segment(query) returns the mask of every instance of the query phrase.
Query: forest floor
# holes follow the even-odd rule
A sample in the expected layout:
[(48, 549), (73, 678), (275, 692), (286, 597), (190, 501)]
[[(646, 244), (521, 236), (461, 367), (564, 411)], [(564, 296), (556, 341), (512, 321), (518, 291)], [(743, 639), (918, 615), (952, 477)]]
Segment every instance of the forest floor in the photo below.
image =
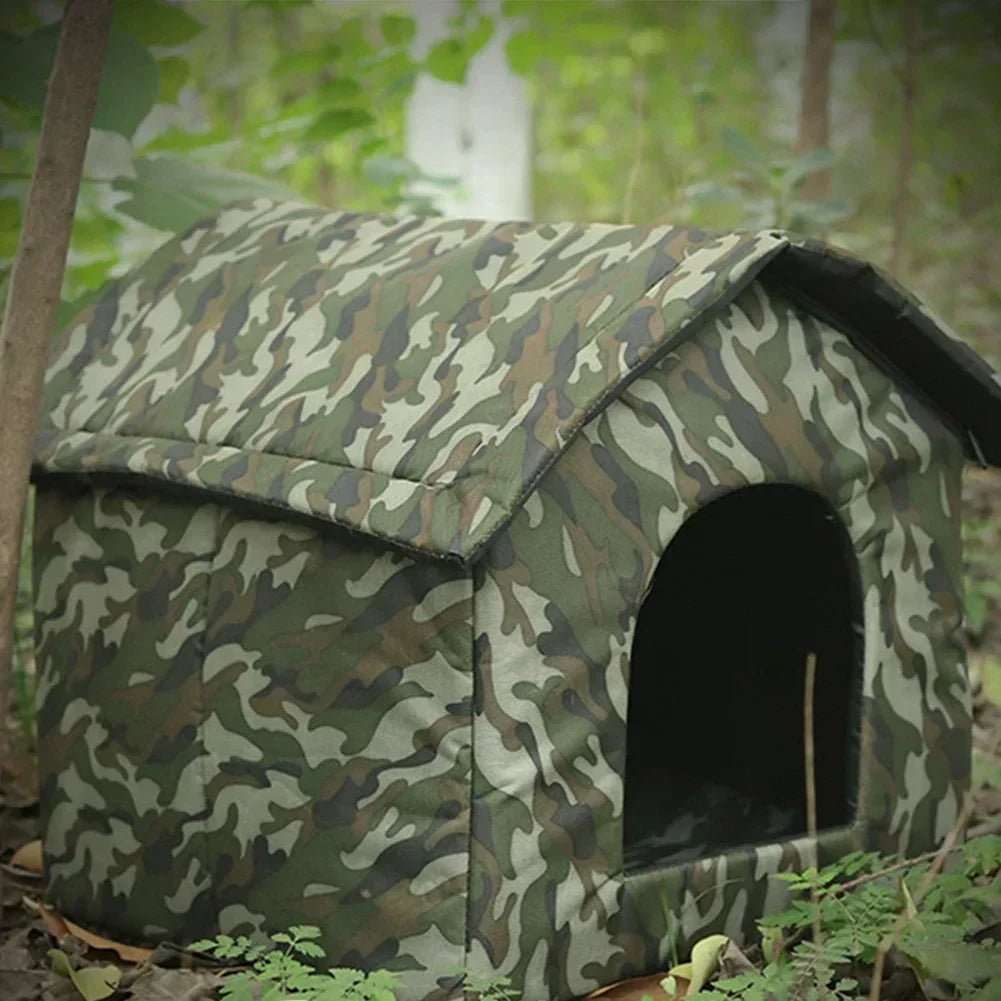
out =
[[(106, 940), (68, 922), (45, 906), (43, 881), (34, 862), (13, 863), (15, 852), (40, 837), (35, 754), (16, 724), (10, 724), (18, 751), (4, 768), (0, 785), (0, 1001), (99, 1001), (107, 996), (114, 1001), (205, 1001), (217, 997), (222, 978), (212, 968), (193, 968), (190, 955), (167, 942), (152, 951), (132, 949)], [(1001, 749), (996, 738), (1001, 729), (1001, 710), (986, 697), (980, 679), (987, 662), (1001, 663), (1001, 473), (971, 470), (964, 483), (964, 529), (967, 559), (967, 637), (974, 690), (974, 780), (983, 780), (967, 830), (970, 835), (1001, 833)], [(639, 1001), (645, 995), (668, 997), (656, 987), (656, 978), (644, 978), (640, 986), (625, 984), (601, 993), (601, 1001)], [(61, 950), (74, 970), (98, 967), (109, 970), (107, 989), (100, 979), (71, 978), (53, 973), (52, 949)], [(917, 1001), (921, 994), (883, 992), (884, 1001)]]

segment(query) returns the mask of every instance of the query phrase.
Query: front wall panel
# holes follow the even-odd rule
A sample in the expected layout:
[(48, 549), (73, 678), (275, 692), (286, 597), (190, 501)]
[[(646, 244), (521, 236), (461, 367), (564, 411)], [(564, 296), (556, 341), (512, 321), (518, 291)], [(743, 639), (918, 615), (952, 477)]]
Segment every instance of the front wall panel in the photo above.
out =
[[(510, 973), (530, 998), (569, 998), (624, 975), (661, 969), (671, 951), (712, 930), (745, 931), (762, 908), (781, 903), (783, 887), (768, 874), (809, 863), (814, 850), (807, 840), (745, 851), (623, 879), (622, 816), (629, 650), (637, 612), (661, 555), (687, 515), (731, 490), (767, 482), (797, 483), (823, 494), (844, 518), (858, 558), (867, 613), (859, 823), (851, 830), (821, 835), (821, 854), (860, 844), (892, 850), (926, 849), (951, 826), (968, 770), (970, 707), (959, 639), (958, 443), (921, 404), (898, 390), (840, 334), (754, 284), (726, 313), (636, 382), (585, 429), (486, 555), (476, 584), (478, 686), (475, 723), (470, 963), (475, 971)], [(682, 752), (670, 744), (670, 708), (665, 706), (665, 754)]]
[(471, 581), (459, 568), (373, 547), (361, 537), (255, 518), (218, 506), (116, 488), (70, 493), (53, 483), (40, 489), (36, 548), (39, 658), (43, 693), (40, 722), (48, 865), (54, 899), (65, 914), (121, 937), (184, 940), (209, 934), (320, 925), (331, 962), (406, 971), (404, 999), (426, 998), (451, 987), (463, 954), (469, 813)]

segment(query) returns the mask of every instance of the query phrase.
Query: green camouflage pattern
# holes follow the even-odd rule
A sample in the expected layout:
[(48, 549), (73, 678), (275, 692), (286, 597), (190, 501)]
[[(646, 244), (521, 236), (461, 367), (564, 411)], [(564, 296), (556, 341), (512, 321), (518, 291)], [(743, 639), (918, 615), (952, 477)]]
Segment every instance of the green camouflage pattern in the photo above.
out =
[[(44, 423), (35, 456), (38, 469), (51, 472), (116, 471), (257, 501), (340, 524), (418, 551), (473, 560), (587, 420), (631, 377), (691, 329), (706, 310), (721, 306), (791, 244), (778, 232), (715, 234), (675, 227), (508, 223), (367, 216), (262, 200), (235, 206), (164, 245), (145, 265), (107, 288), (59, 337), (48, 374)], [(958, 342), (954, 349), (974, 392), (989, 370)]]
[[(654, 972), (705, 934), (721, 931), (739, 937), (752, 930), (754, 918), (785, 903), (784, 885), (768, 876), (855, 848), (919, 852), (938, 842), (953, 824), (969, 772), (971, 710), (960, 635), (959, 444), (925, 405), (897, 387), (841, 334), (758, 282), (743, 292), (728, 310), (628, 387), (588, 425), (488, 549), (476, 570), (477, 714), (475, 718), (470, 966), (480, 975), (508, 974), (533, 998), (571, 998), (623, 977)], [(662, 554), (687, 516), (730, 491), (768, 482), (799, 484), (823, 495), (842, 517), (857, 556), (864, 599), (865, 655), (858, 818), (852, 828), (765, 846), (627, 876), (623, 874), (622, 810), (630, 646), (638, 610)], [(688, 752), (670, 744), (670, 709), (665, 706), (665, 754)], [(709, 711), (706, 740), (719, 722)], [(708, 813), (700, 821), (710, 828), (719, 820)]]
[(75, 492), (48, 482), (38, 490), (36, 605), (40, 690), (41, 776), (47, 871), (52, 899), (65, 914), (121, 940), (187, 941), (223, 930), (262, 931), (303, 923), (321, 925), (329, 952), (339, 963), (405, 972), (412, 997), (436, 997), (463, 961), (468, 844), (472, 677), (469, 650), (472, 588), (468, 575), (452, 563), (414, 559), (344, 532), (251, 517), (226, 507), (114, 484)]
[(324, 213), (312, 206), (258, 202), (232, 208), (165, 246), (135, 273), (113, 285), (62, 335), (47, 377), (47, 415), (36, 457), (45, 470), (128, 472), (268, 502), (421, 550), (467, 557), (510, 515), (526, 482), (552, 459), (593, 402), (656, 347), (668, 329), (680, 327), (785, 244), (777, 235), (709, 234), (671, 227), (476, 222)]
[[(959, 473), (966, 443), (945, 417), (769, 280), (766, 265), (789, 245), (781, 234), (715, 236), (667, 227), (551, 226), (329, 214), (308, 206), (252, 203), (196, 227), (104, 293), (58, 340), (47, 382), (47, 416), (37, 450), (36, 592), (45, 849), (52, 899), (67, 915), (122, 939), (191, 938), (315, 923), (331, 963), (399, 970), (404, 1001), (458, 997), (457, 971), (510, 975), (528, 1001), (564, 1001), (622, 976), (659, 970), (671, 950), (715, 929), (738, 933), (784, 896), (772, 872), (857, 846), (920, 851), (946, 833), (969, 776), (970, 707), (960, 639)], [(824, 496), (842, 517), (858, 559), (865, 602), (865, 675), (858, 819), (852, 828), (624, 876), (622, 812), (630, 645), (639, 609), (660, 557), (687, 516), (727, 492), (761, 483), (796, 483)]]

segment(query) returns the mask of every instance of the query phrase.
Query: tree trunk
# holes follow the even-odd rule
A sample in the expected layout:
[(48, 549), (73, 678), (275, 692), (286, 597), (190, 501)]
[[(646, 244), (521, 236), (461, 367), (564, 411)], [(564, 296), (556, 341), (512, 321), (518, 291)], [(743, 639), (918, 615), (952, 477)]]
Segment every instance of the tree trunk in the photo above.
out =
[(0, 340), (0, 548), (0, 763), (7, 761), (11, 666), (13, 655), (13, 631), (24, 509), (35, 431), (50, 338), (58, 305), (87, 142), (95, 108), (111, 20), (113, 0), (70, 0), (64, 15), (58, 47), (48, 85), (36, 161), (10, 281)]
[(890, 271), (899, 276), (904, 264), (905, 243), (910, 205), (910, 185), (914, 159), (914, 124), (917, 93), (917, 69), (919, 53), (919, 17), (917, 3), (909, 2), (903, 5), (903, 29), (904, 61), (900, 77), (902, 107), (893, 217), (893, 232)]
[[(436, 208), (446, 215), (494, 219), (531, 219), (532, 212), (532, 119), (526, 81), (510, 69), (504, 47), (512, 32), (512, 19), (501, 17), (501, 0), (485, 0), (479, 4), (479, 12), (494, 18), (495, 34), (471, 62), (464, 85), (443, 82), (423, 73), (419, 76), (407, 108), (406, 154), (427, 176), (456, 178), (457, 187), (444, 189), (419, 182), (412, 186), (412, 194), (428, 196)], [(449, 20), (461, 12), (460, 0), (413, 0), (413, 14), (418, 25), (413, 54), (421, 60), (433, 44), (450, 33)]]
[[(835, 19), (837, 0), (811, 0), (810, 4), (801, 88), (801, 101), (798, 128), (797, 150), (802, 154), (830, 147), (830, 80), (835, 38)], [(830, 196), (831, 178), (829, 170), (823, 170), (808, 176), (802, 184), (802, 195), (812, 199), (824, 199)]]

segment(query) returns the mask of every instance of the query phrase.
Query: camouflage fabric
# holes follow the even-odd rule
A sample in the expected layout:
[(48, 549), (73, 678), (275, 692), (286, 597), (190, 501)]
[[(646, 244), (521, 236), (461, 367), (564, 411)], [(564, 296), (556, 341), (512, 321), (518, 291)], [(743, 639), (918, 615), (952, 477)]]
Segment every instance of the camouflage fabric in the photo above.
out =
[(36, 536), (41, 556), (36, 584), (38, 652), (42, 673), (39, 714), (47, 871), (53, 898), (65, 913), (121, 939), (188, 941), (223, 930), (274, 930), (298, 923), (318, 924), (337, 963), (406, 972), (409, 997), (432, 997), (463, 961), (469, 810), (471, 581), (460, 568), (442, 561), (417, 560), (345, 533), (257, 518), (219, 505), (117, 485), (72, 492), (49, 484), (39, 488)]
[[(926, 849), (949, 828), (968, 777), (970, 716), (960, 642), (958, 486), (964, 447), (995, 448), (975, 413), (958, 423), (906, 373), (870, 360), (823, 310), (804, 307), (780, 266), (793, 248), (782, 234), (716, 236), (666, 227), (555, 226), (332, 215), (308, 206), (252, 203), (198, 226), (109, 290), (59, 337), (47, 382), (48, 415), (37, 450), (36, 586), (43, 794), (50, 893), (63, 912), (120, 938), (175, 938), (319, 924), (331, 963), (400, 970), (405, 1001), (456, 997), (458, 971), (510, 975), (527, 999), (563, 1001), (623, 975), (658, 970), (671, 949), (717, 928), (736, 933), (783, 899), (774, 871), (853, 846)], [(824, 496), (844, 522), (862, 579), (865, 643), (858, 817), (848, 829), (624, 875), (622, 813), (631, 636), (654, 570), (686, 517), (728, 493), (763, 483), (794, 483)], [(993, 400), (994, 376), (956, 349), (973, 400)]]
[[(668, 957), (709, 932), (748, 933), (759, 914), (784, 904), (784, 885), (769, 875), (813, 863), (815, 847), (806, 837), (629, 875), (623, 874), (623, 787), (631, 643), (637, 614), (659, 560), (687, 516), (734, 490), (770, 482), (799, 484), (826, 497), (847, 527), (862, 579), (865, 636), (860, 783), (857, 820), (850, 828), (820, 833), (821, 858), (859, 847), (919, 852), (936, 843), (952, 825), (969, 775), (970, 708), (961, 641), (959, 502), (960, 445), (924, 404), (898, 388), (842, 334), (791, 304), (784, 295), (755, 282), (727, 311), (621, 393), (584, 430), (482, 557), (476, 594), (478, 715), (475, 719), (470, 965), (480, 974), (507, 973), (532, 997), (571, 998), (619, 978), (663, 969)], [(670, 709), (665, 707), (665, 755), (686, 752), (670, 743)], [(708, 811), (701, 821), (710, 827), (719, 821)]]
[[(36, 456), (44, 471), (131, 473), (272, 504), (434, 554), (474, 559), (580, 428), (624, 382), (694, 329), (693, 321), (732, 298), (762, 268), (786, 260), (790, 240), (777, 232), (718, 235), (666, 226), (542, 225), (330, 214), (311, 206), (260, 201), (235, 207), (167, 244), (135, 273), (113, 284), (59, 339), (47, 380), (47, 415)], [(957, 341), (949, 367), (937, 367), (919, 380), (930, 394), (945, 371), (961, 368), (965, 382), (959, 400), (987, 398), (996, 414), (1001, 390), (985, 365)], [(981, 446), (1001, 459), (1001, 430), (988, 420)], [(839, 256), (812, 250), (805, 258), (821, 271)], [(929, 350), (932, 346), (915, 322), (905, 330)]]

